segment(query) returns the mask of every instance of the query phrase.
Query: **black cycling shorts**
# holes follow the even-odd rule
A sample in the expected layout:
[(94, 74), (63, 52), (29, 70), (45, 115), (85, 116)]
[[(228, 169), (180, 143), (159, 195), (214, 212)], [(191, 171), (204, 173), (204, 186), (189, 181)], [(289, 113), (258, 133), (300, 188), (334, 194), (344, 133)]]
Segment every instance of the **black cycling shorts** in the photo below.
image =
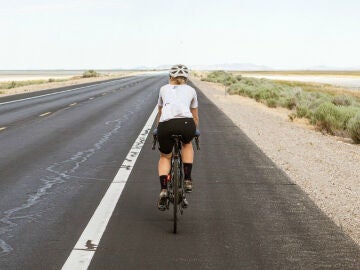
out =
[(172, 152), (173, 144), (174, 146), (174, 141), (171, 137), (171, 135), (182, 135), (182, 142), (186, 144), (190, 142), (194, 138), (196, 130), (196, 126), (193, 118), (178, 118), (176, 119), (172, 119), (164, 122), (160, 122), (158, 126), (158, 136), (159, 148), (160, 152), (164, 154), (168, 154)]

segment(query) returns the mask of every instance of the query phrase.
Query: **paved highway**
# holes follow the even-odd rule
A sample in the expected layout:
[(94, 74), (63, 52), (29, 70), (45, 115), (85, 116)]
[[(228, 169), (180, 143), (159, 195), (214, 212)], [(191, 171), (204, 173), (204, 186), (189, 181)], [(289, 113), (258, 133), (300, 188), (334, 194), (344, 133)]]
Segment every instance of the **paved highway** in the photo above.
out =
[[(167, 80), (166, 76), (139, 76), (88, 85), (0, 99), (0, 269), (69, 269), (69, 257), (79, 261), (80, 266), (91, 269), (360, 269), (360, 248), (322, 213), (299, 187), (295, 185), (255, 146), (253, 142), (200, 92), (201, 151), (197, 151), (194, 172), (194, 191), (188, 198), (190, 206), (180, 218), (178, 235), (172, 233), (172, 216), (170, 212), (159, 212), (156, 207), (159, 185), (156, 169), (158, 154), (151, 150), (151, 138), (144, 139), (152, 124), (145, 125), (155, 107), (159, 89)], [(115, 201), (113, 210), (107, 210), (110, 220), (101, 219), (101, 209), (106, 209), (107, 203), (99, 205), (113, 185), (122, 184), (120, 199)], [(104, 232), (90, 229), (92, 221), (104, 224)], [(138, 157), (134, 165), (124, 166), (132, 154)], [(92, 233), (102, 236), (99, 243), (91, 237)], [(124, 179), (120, 167), (130, 173), (128, 178)], [(133, 152), (143, 146), (141, 152)], [(87, 254), (82, 257), (75, 254)]]

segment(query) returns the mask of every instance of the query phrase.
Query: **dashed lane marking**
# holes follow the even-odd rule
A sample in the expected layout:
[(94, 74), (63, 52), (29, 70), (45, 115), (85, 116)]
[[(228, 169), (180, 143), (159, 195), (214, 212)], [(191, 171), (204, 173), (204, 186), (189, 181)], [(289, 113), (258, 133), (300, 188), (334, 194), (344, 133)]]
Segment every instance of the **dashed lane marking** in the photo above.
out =
[(76, 102), (69, 105), (71, 108), (71, 106), (75, 106), (77, 103)]
[(122, 192), (139, 155), (147, 137), (151, 130), (151, 128), (157, 114), (157, 109), (156, 106), (139, 135), (135, 141), (108, 189), (79, 239), (62, 268), (62, 270), (71, 270), (75, 269), (80, 270), (88, 268), (99, 244), (102, 236), (110, 219)]
[(120, 80), (122, 80), (125, 78), (121, 78), (118, 80), (114, 80), (107, 82), (95, 84), (90, 85), (81, 87), (79, 87), (67, 90), (61, 91), (58, 92), (41, 95), (27, 98), (16, 100), (5, 102), (0, 103), (0, 105), (10, 104), (12, 103), (24, 101), (34, 99), (43, 97), (48, 96), (55, 95), (63, 93), (75, 91), (81, 89), (97, 86), (106, 84), (110, 84), (116, 82)]
[(0, 131), (2, 131), (6, 129), (8, 127), (0, 127)]

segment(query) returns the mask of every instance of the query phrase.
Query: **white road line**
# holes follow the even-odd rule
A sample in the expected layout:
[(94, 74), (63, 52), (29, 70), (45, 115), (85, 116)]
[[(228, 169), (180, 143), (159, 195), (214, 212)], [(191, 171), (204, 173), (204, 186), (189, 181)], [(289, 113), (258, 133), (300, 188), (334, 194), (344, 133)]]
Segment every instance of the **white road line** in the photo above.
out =
[(102, 236), (110, 219), (131, 172), (139, 155), (147, 137), (151, 130), (151, 128), (157, 114), (157, 108), (156, 106), (130, 150), (107, 191), (82, 234), (62, 268), (62, 270), (71, 270), (75, 269), (79, 270), (88, 268), (99, 244)]
[(76, 102), (71, 104), (70, 103), (69, 107), (76, 105), (77, 103)]
[(2, 131), (6, 129), (8, 127), (0, 127), (0, 131)]
[[(58, 92), (41, 95), (27, 98), (16, 100), (0, 103), (0, 105), (3, 105), (17, 102), (29, 100), (43, 97), (48, 96), (54, 95), (62, 93), (71, 92), (77, 90), (91, 87), (100, 85), (112, 83), (118, 81), (118, 80), (113, 80), (113, 81), (101, 83), (95, 84), (90, 85), (76, 88), (71, 89)], [(120, 80), (122, 79), (118, 79)]]

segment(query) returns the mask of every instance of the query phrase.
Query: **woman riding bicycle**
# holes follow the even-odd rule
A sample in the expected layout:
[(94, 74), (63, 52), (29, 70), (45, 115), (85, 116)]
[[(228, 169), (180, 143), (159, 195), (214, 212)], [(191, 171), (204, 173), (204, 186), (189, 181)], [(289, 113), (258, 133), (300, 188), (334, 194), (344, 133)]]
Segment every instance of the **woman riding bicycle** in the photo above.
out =
[[(160, 88), (158, 103), (158, 126), (155, 130), (159, 143), (160, 157), (158, 165), (158, 171), (160, 180), (161, 188), (158, 204), (158, 209), (162, 211), (166, 210), (167, 186), (167, 178), (171, 168), (171, 158), (174, 142), (170, 135), (182, 135), (182, 158), (184, 174), (184, 187), (186, 192), (192, 192), (192, 180), (191, 175), (194, 153), (191, 142), (195, 135), (199, 135), (198, 126), (199, 122), (198, 111), (198, 103), (195, 89), (186, 84), (189, 75), (188, 68), (183, 65), (174, 65), (169, 72), (169, 83)], [(187, 201), (184, 202), (187, 207)]]

